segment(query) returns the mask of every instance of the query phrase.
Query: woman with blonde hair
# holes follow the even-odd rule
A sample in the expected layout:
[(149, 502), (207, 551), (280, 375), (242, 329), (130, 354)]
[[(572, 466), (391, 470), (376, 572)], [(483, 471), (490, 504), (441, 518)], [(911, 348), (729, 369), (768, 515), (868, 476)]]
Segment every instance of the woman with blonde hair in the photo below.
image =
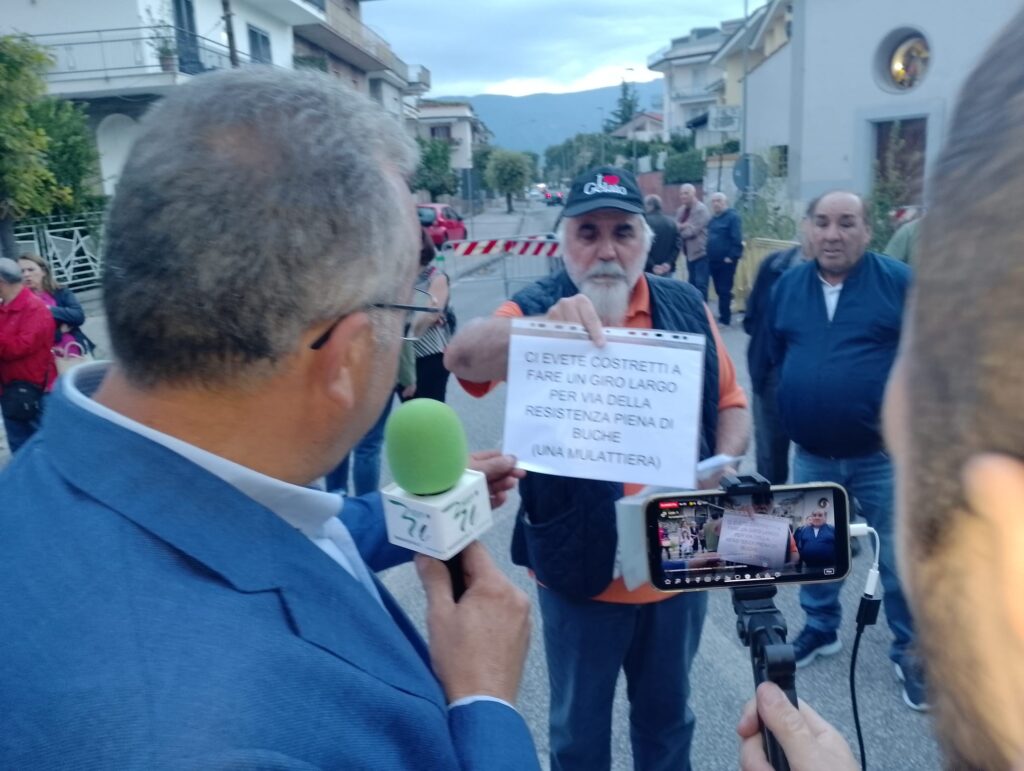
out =
[(71, 290), (63, 287), (54, 280), (49, 266), (43, 258), (34, 254), (24, 254), (17, 259), (22, 273), (23, 282), (49, 307), (57, 326), (54, 344), (55, 354), (59, 356), (82, 356), (92, 353), (95, 346), (82, 330), (81, 326), (85, 320), (85, 314), (80, 303)]

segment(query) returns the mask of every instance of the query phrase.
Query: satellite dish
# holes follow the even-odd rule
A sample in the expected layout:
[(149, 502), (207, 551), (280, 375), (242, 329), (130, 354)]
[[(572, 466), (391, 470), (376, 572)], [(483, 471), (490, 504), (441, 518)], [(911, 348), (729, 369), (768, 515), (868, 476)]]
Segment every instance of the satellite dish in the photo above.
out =
[(738, 158), (733, 169), (733, 181), (737, 189), (743, 193), (756, 192), (764, 186), (768, 178), (768, 166), (762, 156), (746, 153)]

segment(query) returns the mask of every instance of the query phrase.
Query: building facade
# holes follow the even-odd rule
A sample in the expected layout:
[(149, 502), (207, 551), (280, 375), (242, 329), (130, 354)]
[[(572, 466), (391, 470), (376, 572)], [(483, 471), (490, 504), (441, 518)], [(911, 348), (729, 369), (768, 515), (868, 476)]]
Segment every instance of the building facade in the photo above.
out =
[(1018, 0), (987, 0), (966, 11), (962, 5), (910, 0), (894, 4), (879, 0), (866, 0), (853, 4), (839, 0), (772, 0), (751, 15), (750, 23), (733, 34), (712, 61), (725, 71), (725, 102), (741, 106), (744, 55), (748, 80), (746, 92), (747, 145), (751, 153), (761, 156), (797, 208), (828, 189), (843, 188), (870, 196), (880, 174), (897, 177), (907, 182), (906, 206), (924, 203), (929, 172), (945, 140), (951, 110), (963, 82), (997, 32), (1020, 9)]
[[(671, 44), (648, 57), (648, 69), (664, 74), (663, 114), (664, 118), (663, 137), (666, 141), (674, 135), (684, 135), (700, 127), (701, 118), (706, 116), (710, 107), (722, 102), (723, 70), (712, 62), (713, 57), (742, 21), (724, 21), (720, 28), (713, 27), (692, 29), (689, 35), (671, 40)], [(720, 137), (703, 136), (698, 144), (702, 146), (723, 141)]]
[[(138, 121), (152, 103), (178, 86), (203, 73), (233, 66), (222, 0), (5, 0), (0, 23), (0, 34), (24, 33), (49, 50), (55, 62), (47, 75), (48, 93), (85, 104), (99, 153), (102, 193), (112, 194), (138, 130)], [(415, 134), (416, 98), (429, 88), (430, 72), (422, 67), (409, 68), (391, 49), (386, 42), (361, 23), (359, 0), (229, 0), (230, 17), (238, 66), (306, 67), (329, 72), (377, 101)]]

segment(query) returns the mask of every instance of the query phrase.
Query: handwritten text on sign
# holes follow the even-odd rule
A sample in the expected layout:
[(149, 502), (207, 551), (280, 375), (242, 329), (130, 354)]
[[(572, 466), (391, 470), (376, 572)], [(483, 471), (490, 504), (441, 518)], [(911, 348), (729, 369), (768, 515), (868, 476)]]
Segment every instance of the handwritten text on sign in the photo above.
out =
[(607, 345), (598, 349), (579, 325), (523, 320), (514, 320), (509, 351), (508, 388), (503, 451), (516, 455), (520, 466), (528, 470), (571, 477), (694, 488), (698, 449), (705, 340), (701, 335), (625, 329), (606, 329)]
[(736, 513), (726, 513), (723, 518), (718, 548), (719, 556), (725, 560), (752, 566), (775, 569), (781, 569), (785, 564), (789, 552), (790, 536), (789, 520), (787, 518), (768, 515)]

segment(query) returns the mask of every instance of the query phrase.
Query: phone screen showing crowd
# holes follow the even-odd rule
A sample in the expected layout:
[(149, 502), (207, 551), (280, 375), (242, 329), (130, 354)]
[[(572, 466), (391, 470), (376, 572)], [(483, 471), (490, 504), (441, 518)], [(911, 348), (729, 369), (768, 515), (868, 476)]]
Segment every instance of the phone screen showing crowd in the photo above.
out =
[(646, 506), (647, 545), (652, 584), (665, 592), (764, 584), (799, 583), (836, 580), (846, 576), (850, 565), (847, 494), (839, 485), (776, 486), (766, 493), (728, 495), (721, 491), (683, 493), (654, 497)]

